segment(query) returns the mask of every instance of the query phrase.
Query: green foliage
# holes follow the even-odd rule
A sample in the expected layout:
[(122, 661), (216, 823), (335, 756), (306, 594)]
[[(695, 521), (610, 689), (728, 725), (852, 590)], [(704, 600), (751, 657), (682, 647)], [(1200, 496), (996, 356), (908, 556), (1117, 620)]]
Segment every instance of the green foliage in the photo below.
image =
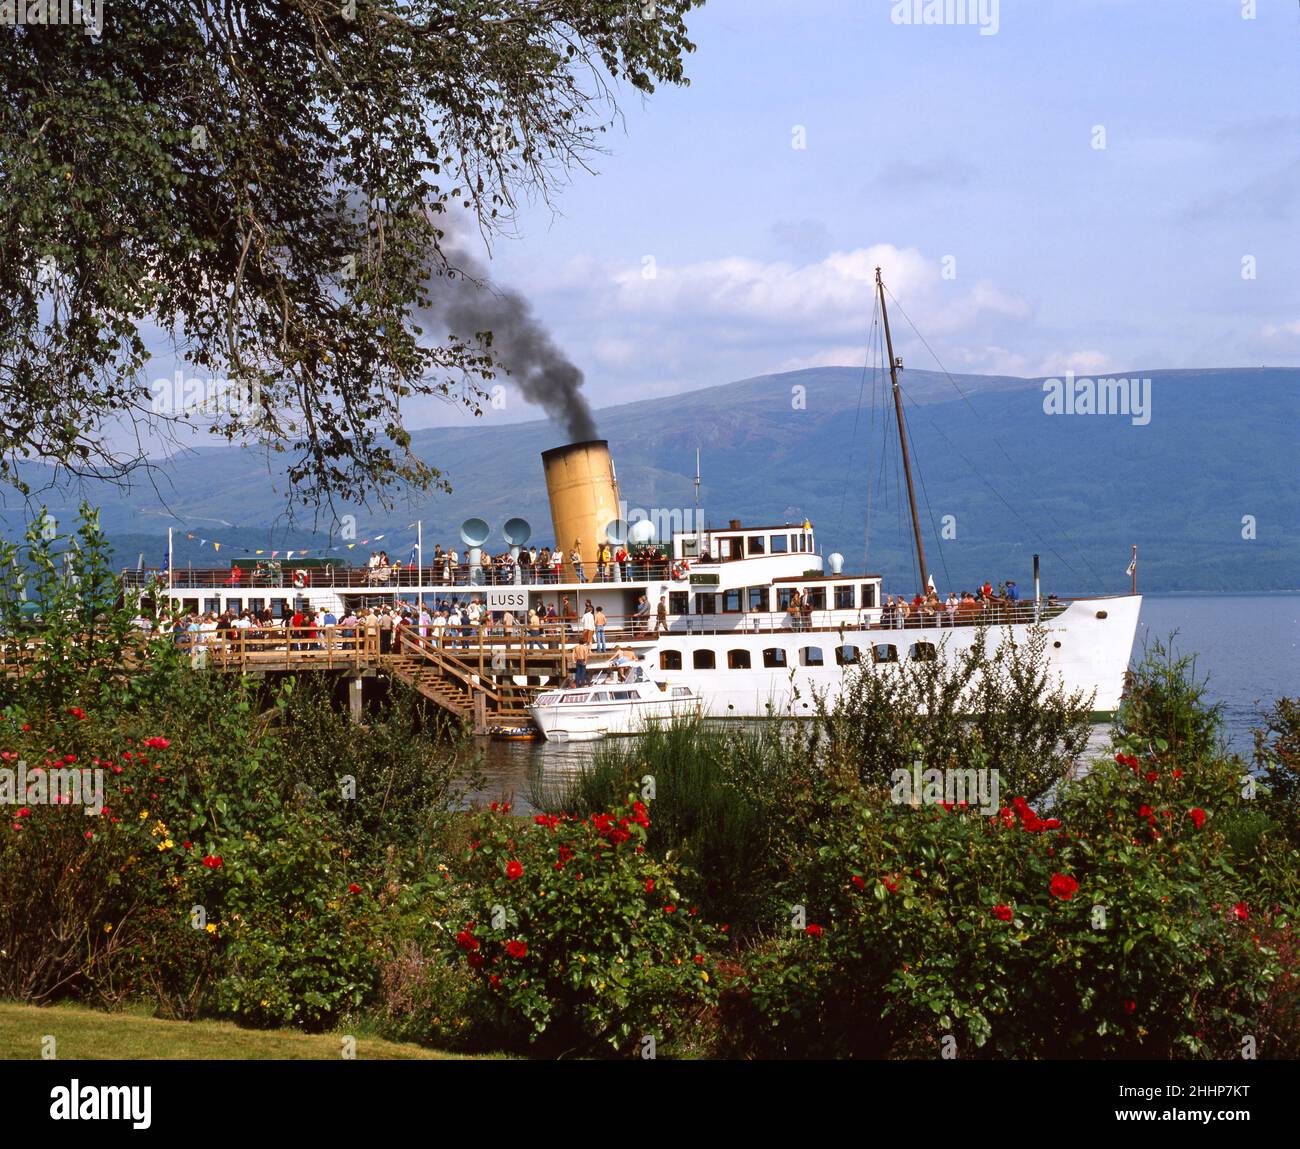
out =
[(1177, 654), (1172, 634), (1167, 642), (1155, 638), (1144, 651), (1142, 661), (1129, 675), (1116, 724), (1121, 740), (1141, 742), (1144, 747), (1157, 748), (1162, 755), (1171, 755), (1182, 761), (1206, 761), (1220, 749), (1221, 706), (1205, 703), (1206, 678), (1197, 678), (1194, 656)]
[[(491, 379), (499, 368), (489, 340), (473, 329), (427, 335), (430, 280), (454, 272), (455, 256), (443, 246), (444, 216), (461, 209), (487, 234), (499, 227), (520, 193), (546, 193), (591, 152), (612, 108), (612, 80), (649, 94), (657, 82), (684, 83), (685, 15), (698, 0), (661, 0), (647, 18), (637, 5), (525, 0), (418, 0), (400, 5), (270, 2), (228, 10), (208, 0), (142, 0), (113, 7), (97, 40), (59, 28), (0, 26), (0, 312), (0, 397), (8, 414), (0, 434), (0, 477), (22, 485), (21, 459), (51, 460), (74, 474), (120, 474), (141, 459), (118, 449), (103, 427), (108, 420), (198, 418), (215, 432), (290, 453), (288, 477), (300, 499), (385, 493), (396, 483), (433, 484), (440, 475), (410, 450), (401, 407), (412, 393), (460, 398), (475, 411), (480, 390), (459, 380)], [(196, 411), (140, 386), (149, 353), (140, 330), (147, 323), (178, 333), (196, 367), (221, 380)]]
[(415, 693), (394, 681), (385, 697), (368, 713), (363, 727), (332, 703), (329, 687), (305, 677), (288, 683), (276, 699), (276, 753), (272, 760), (273, 781), (280, 800), (310, 809), (328, 811), (334, 826), (334, 837), (359, 869), (373, 873), (393, 862), (399, 874), (403, 865), (413, 864), (448, 810), (457, 805), (476, 780), (464, 767), (473, 751), (466, 734), (444, 721), (418, 722)]
[(1269, 816), (1283, 828), (1292, 844), (1300, 847), (1300, 699), (1282, 698), (1275, 701), (1264, 716), (1264, 727), (1255, 732), (1254, 761), (1264, 783), (1261, 805)]
[(259, 834), (247, 833), (222, 843), (221, 866), (213, 868), (198, 895), (222, 949), (222, 972), (210, 993), (214, 1012), (260, 1027), (295, 1025), (315, 1032), (333, 1025), (345, 1011), (360, 1008), (374, 983), (379, 919), (369, 901), (373, 895), (357, 883), (348, 883), (346, 863), (336, 845), (329, 840), (331, 821), (284, 810), (270, 816)]
[[(864, 786), (888, 787), (897, 771), (908, 772), (918, 760), (926, 769), (961, 769), (986, 763), (997, 766), (1004, 790), (1037, 800), (1062, 778), (1083, 752), (1090, 730), (1091, 697), (1077, 691), (1069, 694), (1057, 684), (1046, 653), (1047, 631), (1037, 628), (1022, 642), (1012, 642), (1009, 630), (994, 643), (987, 628), (977, 628), (970, 646), (927, 660), (906, 660), (877, 667), (870, 660), (872, 652), (864, 649), (833, 706), (817, 699), (816, 732), (830, 760), (855, 773)], [(883, 633), (880, 641), (899, 641)]]
[(6, 664), (16, 672), (0, 681), (0, 698), (5, 704), (21, 702), (32, 713), (56, 711), (79, 700), (98, 696), (140, 649), (140, 634), (133, 627), (135, 601), (128, 596), (123, 602), (120, 584), (112, 568), (112, 547), (99, 525), (99, 513), (83, 502), (75, 529), (63, 534), (56, 520), (43, 507), (29, 524), (22, 544), (0, 539), (0, 636)]
[(621, 812), (577, 819), (541, 814), (532, 823), (509, 817), (507, 808), (479, 815), (466, 828), (472, 836), (460, 876), (472, 886), (472, 918), (446, 922), (464, 958), (501, 1017), (505, 1031), (528, 1034), (536, 1049), (550, 1053), (633, 1053), (650, 1037), (659, 1051), (668, 1048), (690, 1018), (716, 999), (717, 974), (697, 908), (682, 898), (680, 866), (669, 857), (659, 860), (646, 847), (646, 805), (630, 799)]
[(648, 831), (647, 847), (659, 857), (673, 851), (690, 867), (680, 878), (683, 891), (709, 920), (728, 924), (736, 936), (773, 917), (772, 881), (781, 868), (781, 812), (806, 788), (810, 765), (803, 756), (799, 732), (777, 725), (712, 730), (701, 720), (683, 719), (651, 728), (633, 741), (611, 742), (599, 748), (587, 769), (545, 785), (535, 781), (531, 798), (538, 809), (587, 817), (616, 807), (628, 792), (653, 793), (655, 817)]
[[(1039, 818), (1023, 799), (990, 819), (968, 810), (896, 805), (862, 794), (845, 794), (832, 821), (812, 830), (822, 849), (789, 896), (823, 932), (787, 937), (762, 948), (746, 964), (761, 1050), (805, 1056), (935, 1056), (950, 1037), (959, 1056), (1074, 1057), (1214, 1056), (1244, 1025), (1247, 1008), (1262, 1001), (1276, 969), (1273, 957), (1252, 940), (1249, 908), (1239, 901), (1245, 885), (1224, 858), (1220, 840), (1207, 825), (1199, 830), (1183, 810), (1176, 781), (1148, 784), (1113, 763), (1066, 787), (1059, 820)], [(1154, 807), (1156, 826), (1140, 812)]]

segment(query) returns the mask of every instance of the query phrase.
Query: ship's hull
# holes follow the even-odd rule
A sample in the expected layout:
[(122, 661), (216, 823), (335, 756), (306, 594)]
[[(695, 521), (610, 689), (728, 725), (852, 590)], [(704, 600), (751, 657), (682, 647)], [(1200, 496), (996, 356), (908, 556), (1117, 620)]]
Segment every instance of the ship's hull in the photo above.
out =
[[(835, 701), (856, 658), (869, 662), (872, 673), (897, 674), (916, 650), (953, 661), (975, 641), (979, 627), (944, 626), (903, 629), (857, 628), (829, 631), (698, 634), (665, 634), (645, 657), (656, 679), (689, 685), (699, 694), (707, 716), (715, 718), (755, 718), (812, 715), (818, 696)], [(1094, 714), (1112, 714), (1119, 705), (1136, 632), (1141, 596), (1075, 600), (1061, 613), (1041, 624), (1046, 633), (1046, 657), (1059, 685), (1092, 697), (1090, 708)], [(990, 649), (1005, 641), (1026, 642), (1033, 623), (987, 628)], [(892, 647), (898, 661), (876, 661), (875, 649)], [(700, 655), (706, 664), (712, 655), (713, 669), (699, 669)], [(820, 652), (821, 665), (809, 664), (816, 656), (808, 652)]]

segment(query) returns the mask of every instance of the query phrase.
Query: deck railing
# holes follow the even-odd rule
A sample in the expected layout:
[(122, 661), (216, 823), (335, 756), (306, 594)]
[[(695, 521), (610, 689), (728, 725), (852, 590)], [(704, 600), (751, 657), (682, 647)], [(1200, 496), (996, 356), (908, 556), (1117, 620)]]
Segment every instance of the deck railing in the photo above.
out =
[(495, 564), (489, 567), (426, 565), (422, 567), (399, 565), (375, 568), (328, 565), (297, 569), (290, 562), (256, 568), (176, 568), (169, 581), (165, 570), (124, 570), (124, 583), (129, 589), (146, 590), (169, 585), (172, 590), (242, 590), (374, 589), (458, 587), (462, 588), (523, 586), (536, 587), (576, 582), (591, 584), (644, 583), (673, 581), (671, 568), (667, 561), (656, 563), (610, 563), (605, 569), (596, 564), (585, 564), (583, 580), (570, 577), (569, 568), (518, 565), (518, 580), (515, 564)]

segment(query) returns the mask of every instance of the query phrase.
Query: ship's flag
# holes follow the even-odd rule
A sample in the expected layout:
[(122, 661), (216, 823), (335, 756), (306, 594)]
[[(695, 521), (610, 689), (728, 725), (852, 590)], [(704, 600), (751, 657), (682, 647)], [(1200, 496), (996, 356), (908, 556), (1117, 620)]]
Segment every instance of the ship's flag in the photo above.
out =
[(929, 590), (936, 590), (936, 585), (934, 581), (933, 573), (929, 573), (927, 577), (927, 586)]
[(213, 541), (214, 551), (219, 552), (221, 543), (217, 541)]
[(1136, 567), (1136, 555), (1131, 560), (1126, 570), (1126, 575), (1131, 576), (1135, 573)]

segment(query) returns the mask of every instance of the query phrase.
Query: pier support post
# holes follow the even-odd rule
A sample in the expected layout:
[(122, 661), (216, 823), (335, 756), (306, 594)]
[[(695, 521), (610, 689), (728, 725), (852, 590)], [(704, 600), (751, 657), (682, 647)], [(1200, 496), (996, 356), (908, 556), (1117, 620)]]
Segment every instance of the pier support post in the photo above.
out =
[(349, 679), (349, 707), (351, 719), (355, 723), (361, 723), (363, 716), (363, 679), (359, 676), (355, 676)]
[(479, 735), (484, 735), (488, 733), (486, 694), (481, 691), (476, 691), (473, 700), (473, 718), (474, 734)]

